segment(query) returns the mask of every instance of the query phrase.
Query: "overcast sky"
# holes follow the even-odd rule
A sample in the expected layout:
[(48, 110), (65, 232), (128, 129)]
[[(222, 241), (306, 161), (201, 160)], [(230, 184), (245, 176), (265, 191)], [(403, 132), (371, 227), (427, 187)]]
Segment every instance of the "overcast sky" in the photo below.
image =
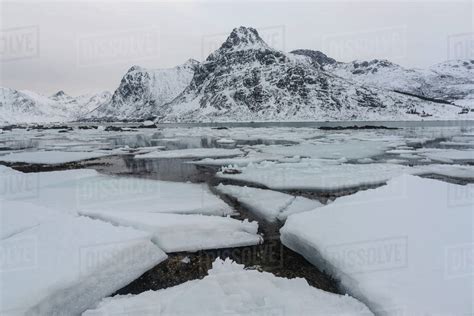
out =
[(375, 2), (355, 1), (314, 1), (301, 2), (287, 1), (262, 1), (258, 2), (226, 1), (212, 2), (198, 1), (132, 2), (102, 1), (74, 2), (57, 1), (53, 2), (30, 1), (26, 2), (1, 2), (1, 16), (0, 57), (1, 72), (0, 85), (17, 89), (26, 89), (49, 95), (61, 89), (72, 95), (107, 90), (113, 91), (118, 85), (124, 73), (133, 65), (155, 68), (168, 68), (184, 62), (190, 58), (204, 60), (209, 52), (218, 47), (234, 27), (242, 25), (255, 27), (270, 45), (284, 51), (302, 48), (320, 50), (341, 61), (350, 61), (356, 59), (386, 58), (407, 67), (425, 67), (452, 58), (474, 58), (473, 37), (473, 1), (435, 1), (379, 1)]

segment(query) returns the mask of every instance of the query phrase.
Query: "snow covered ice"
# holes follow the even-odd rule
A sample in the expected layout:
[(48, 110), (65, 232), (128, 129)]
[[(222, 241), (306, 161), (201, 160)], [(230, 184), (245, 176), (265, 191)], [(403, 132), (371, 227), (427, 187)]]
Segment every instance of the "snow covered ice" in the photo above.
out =
[(243, 153), (237, 149), (204, 148), (193, 148), (191, 149), (174, 150), (162, 151), (156, 151), (145, 154), (137, 155), (135, 157), (136, 159), (157, 158), (197, 158), (220, 157), (233, 157), (241, 155)]
[(166, 252), (193, 251), (208, 249), (235, 247), (254, 245), (261, 243), (263, 240), (261, 236), (257, 235), (258, 227), (257, 222), (239, 221), (231, 218), (214, 216), (173, 214), (126, 212), (100, 211), (83, 211), (81, 214), (118, 225), (131, 227), (152, 233), (152, 240), (162, 249)]
[[(388, 314), (432, 300), (461, 307), (467, 296), (462, 279), (444, 280), (445, 272), (457, 277), (456, 262), (446, 269), (432, 249), (441, 247), (454, 256), (467, 252), (460, 236), (472, 227), (472, 217), (460, 217), (471, 200), (472, 185), (456, 186), (442, 181), (424, 179), (403, 174), (426, 176), (457, 183), (471, 183), (474, 178), (474, 167), (470, 165), (469, 128), (422, 128), (391, 130), (320, 130), (313, 127), (231, 127), (224, 129), (197, 126), (113, 130), (99, 129), (72, 130), (63, 134), (53, 130), (16, 129), (0, 134), (0, 140), (7, 149), (2, 157), (12, 162), (29, 161), (15, 168), (29, 171), (29, 163), (57, 165), (38, 166), (40, 170), (62, 169), (70, 160), (87, 169), (25, 173), (0, 165), (0, 203), (2, 250), (21, 247), (30, 249), (29, 237), (34, 235), (36, 256), (41, 277), (28, 270), (32, 260), (17, 265), (20, 269), (6, 270), (5, 287), (14, 284), (15, 292), (1, 294), (11, 299), (2, 304), (2, 309), (16, 313), (48, 314), (52, 311), (69, 311), (102, 314), (112, 312), (155, 314), (158, 307), (170, 313), (196, 311), (200, 307), (210, 307), (205, 312), (220, 314), (224, 311), (260, 315), (263, 309), (282, 314), (331, 314), (364, 315), (389, 310)], [(304, 255), (314, 266), (292, 252), (310, 268), (324, 270), (334, 276), (334, 284), (341, 280), (342, 293), (348, 293), (355, 298), (326, 293), (309, 286), (304, 280), (287, 280), (267, 273), (238, 269), (220, 276), (217, 285), (228, 284), (232, 292), (208, 285), (218, 270), (236, 266), (235, 264), (216, 262), (208, 277), (186, 283), (188, 274), (181, 275), (180, 269), (193, 269), (201, 256), (227, 250), (246, 250), (258, 255), (273, 238), (280, 239), (275, 230), (286, 222), (281, 234), (284, 244)], [(371, 248), (395, 249), (394, 257), (409, 263), (407, 269), (395, 260), (389, 269), (373, 272), (374, 266), (332, 266), (333, 257), (338, 258), (339, 250), (346, 253), (352, 242), (366, 241), (378, 238)], [(82, 274), (76, 275), (75, 253), (91, 247), (95, 257), (104, 256), (107, 268), (85, 271), (100, 281), (98, 285)], [(193, 168), (206, 177), (169, 181), (161, 180), (162, 170), (149, 168), (149, 164), (174, 167), (171, 161), (179, 168), (165, 171), (171, 173)], [(150, 289), (150, 284), (163, 288), (158, 272), (175, 266), (178, 281), (169, 288), (141, 293)], [(109, 259), (108, 239), (115, 241), (120, 258), (136, 253), (139, 264), (130, 261)], [(314, 282), (298, 264), (287, 266), (281, 258), (282, 270)], [(410, 200), (401, 204), (397, 198), (408, 193), (393, 186), (400, 179), (407, 179)], [(448, 216), (438, 214), (447, 203), (460, 200), (460, 208)], [(312, 242), (319, 235), (331, 250), (327, 259)], [(66, 267), (41, 257), (67, 256)], [(376, 209), (387, 214), (381, 220), (368, 204), (378, 202)], [(132, 293), (138, 294), (101, 299), (115, 292)], [(409, 213), (419, 199), (424, 201), (420, 211)], [(29, 292), (27, 279), (31, 276), (38, 284)], [(338, 197), (375, 186), (382, 186), (346, 197)], [(108, 279), (109, 271), (124, 277), (117, 280)], [(273, 271), (263, 265), (251, 263), (260, 271)], [(339, 217), (337, 209), (346, 206), (347, 213)], [(325, 220), (314, 220), (313, 215), (322, 213)], [(65, 284), (66, 291), (59, 292), (57, 284)], [(194, 293), (212, 291), (206, 298)], [(434, 305), (427, 313), (443, 310)], [(384, 237), (394, 242), (385, 248)], [(418, 240), (423, 241), (424, 249), (418, 251)], [(231, 205), (235, 200), (238, 204), (239, 214)], [(422, 255), (435, 263), (417, 259)], [(399, 251), (407, 244), (407, 255)], [(455, 299), (448, 294), (461, 292)], [(182, 305), (182, 296), (190, 301)], [(95, 154), (98, 159), (85, 161)], [(73, 237), (68, 231), (79, 231)]]
[(368, 164), (340, 164), (335, 161), (309, 160), (304, 160), (298, 163), (283, 163), (267, 162), (259, 164), (253, 164), (242, 168), (240, 174), (227, 174), (224, 172), (217, 173), (220, 178), (246, 181), (263, 185), (271, 189), (280, 190), (302, 189), (327, 191), (356, 188), (361, 186), (382, 184), (391, 178), (404, 173), (419, 172), (414, 168), (392, 164), (382, 164), (378, 163)]
[(307, 212), (290, 216), (281, 230), (281, 240), (288, 247), (300, 253), (312, 263), (324, 269), (340, 281), (346, 291), (366, 304), (373, 312), (383, 315), (471, 315), (474, 287), (472, 268), (473, 224), (472, 193), (474, 189), (472, 184), (464, 186), (408, 175), (403, 175), (392, 180), (385, 186), (338, 199), (330, 205)]
[[(102, 175), (93, 170), (80, 169), (76, 170), (33, 173), (26, 174), (15, 171), (8, 172), (4, 175), (0, 173), (0, 189), (3, 185), (6, 199), (15, 199), (22, 198), (38, 205), (55, 208), (71, 213), (75, 213), (81, 210), (102, 210), (169, 213), (219, 215), (228, 215), (234, 212), (227, 204), (211, 193), (205, 184), (193, 184), (134, 178)], [(23, 190), (9, 190), (8, 186), (14, 182), (29, 184)]]
[(56, 164), (65, 163), (90, 159), (106, 156), (108, 154), (96, 152), (92, 152), (52, 151), (33, 151), (31, 152), (21, 152), (11, 153), (4, 155), (0, 156), (0, 161), (9, 162), (17, 162), (39, 164)]
[(262, 218), (271, 222), (278, 219), (283, 221), (291, 214), (312, 210), (322, 205), (318, 200), (312, 200), (302, 197), (297, 197), (287, 194), (275, 191), (254, 188), (220, 184), (220, 185), (216, 187), (219, 192), (230, 196), (234, 198), (245, 207)]
[(127, 228), (118, 228), (106, 223), (85, 218), (66, 215), (59, 215), (55, 220), (45, 221), (15, 234), (0, 241), (0, 249), (5, 256), (2, 262), (1, 302), (0, 307), (2, 314), (11, 315), (29, 314), (34, 315), (70, 315), (79, 314), (102, 298), (111, 294), (135, 279), (143, 273), (166, 258), (166, 254), (150, 242), (148, 234)]
[(84, 313), (84, 316), (112, 315), (117, 314), (126, 315), (246, 315), (373, 315), (368, 308), (350, 296), (343, 296), (322, 291), (312, 287), (303, 279), (290, 279), (280, 278), (269, 273), (252, 270), (245, 270), (243, 265), (239, 265), (229, 260), (217, 259), (206, 277), (201, 280), (195, 280), (170, 288), (157, 291), (150, 291), (135, 295), (116, 296), (111, 298), (107, 298), (100, 302), (97, 307)]

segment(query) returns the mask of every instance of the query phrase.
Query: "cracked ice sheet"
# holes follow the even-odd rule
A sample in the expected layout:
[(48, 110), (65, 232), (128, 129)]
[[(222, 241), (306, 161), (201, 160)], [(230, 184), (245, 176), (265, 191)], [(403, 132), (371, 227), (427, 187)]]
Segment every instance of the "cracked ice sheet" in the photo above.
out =
[(272, 222), (278, 220), (284, 221), (291, 214), (312, 210), (323, 205), (318, 201), (309, 199), (302, 197), (297, 197), (287, 194), (275, 191), (249, 187), (245, 187), (219, 184), (216, 188), (220, 193), (228, 195), (234, 198), (240, 203), (253, 212), (268, 221)]
[(434, 174), (449, 177), (463, 179), (474, 179), (474, 166), (470, 165), (463, 165), (433, 164), (417, 167), (421, 170), (421, 174)]
[(289, 146), (274, 145), (263, 147), (261, 152), (274, 155), (296, 156), (327, 159), (356, 159), (367, 158), (381, 154), (383, 154), (390, 146), (394, 146), (400, 143), (374, 141), (350, 140), (345, 141), (328, 143), (326, 142), (314, 143), (307, 143)]
[(209, 188), (204, 184), (181, 183), (137, 178), (102, 175), (93, 170), (83, 169), (51, 172), (29, 173), (22, 173), (9, 168), (5, 167), (0, 169), (0, 187), (3, 199), (18, 199), (38, 205), (48, 207), (75, 214), (80, 210), (102, 210), (169, 213), (219, 215), (229, 215), (234, 213), (231, 207), (210, 192)]
[(474, 289), (472, 266), (468, 264), (474, 249), (472, 201), (473, 185), (461, 186), (404, 174), (390, 181), (384, 186), (337, 199), (327, 206), (312, 211), (290, 216), (281, 230), (281, 241), (288, 247), (301, 254), (315, 265), (334, 276), (350, 294), (366, 303), (372, 311), (381, 315), (471, 315)]
[(76, 217), (63, 214), (53, 221), (43, 222), (32, 228), (0, 241), (0, 248), (3, 254), (13, 251), (22, 251), (21, 254), (9, 256), (7, 260), (2, 260), (2, 281), (0, 285), (0, 311), (2, 315), (77, 315), (107, 296), (128, 284), (157, 264), (166, 259), (166, 254), (150, 241), (150, 235), (129, 228), (119, 227), (84, 217)]
[(238, 149), (209, 148), (193, 148), (189, 149), (174, 150), (162, 151), (156, 151), (145, 154), (135, 155), (134, 158), (137, 159), (164, 158), (198, 158), (221, 157), (231, 157), (238, 156), (244, 154)]
[[(207, 158), (196, 161), (191, 161), (187, 163), (198, 165), (213, 166), (226, 166), (230, 165), (241, 166), (245, 166), (251, 163), (258, 163), (264, 161), (294, 162), (298, 162), (302, 159), (298, 156), (291, 156), (279, 155), (275, 154), (263, 153), (259, 151), (253, 149), (245, 148), (244, 150), (247, 152), (245, 156), (241, 157), (227, 158)], [(260, 150), (264, 146), (253, 146), (253, 148), (257, 148)]]
[(115, 225), (126, 226), (152, 233), (152, 241), (166, 252), (195, 251), (206, 249), (212, 249), (247, 246), (259, 244), (263, 241), (262, 237), (257, 234), (258, 230), (258, 222), (241, 221), (227, 217), (196, 215), (166, 214), (152, 213), (101, 211), (85, 211), (80, 213), (82, 214), (97, 219), (109, 222)]
[(60, 212), (29, 203), (0, 199), (0, 239), (2, 240), (36, 226), (44, 222), (50, 221), (62, 216)]
[(242, 168), (240, 174), (226, 174), (221, 171), (216, 175), (220, 178), (242, 181), (259, 184), (271, 189), (278, 190), (306, 190), (329, 191), (353, 188), (368, 185), (372, 185), (383, 184), (388, 180), (404, 173), (420, 173), (420, 170), (416, 168), (392, 164), (375, 163), (371, 164), (340, 164), (336, 161), (307, 159), (299, 163), (285, 163), (265, 162), (258, 164), (251, 164), (246, 167)]
[(85, 312), (83, 316), (110, 315), (170, 315), (210, 315), (214, 316), (227, 315), (325, 315), (368, 315), (373, 315), (366, 306), (350, 296), (329, 293), (310, 286), (306, 280), (300, 278), (290, 279), (277, 277), (270, 273), (253, 270), (245, 270), (243, 265), (239, 265), (228, 259), (224, 261), (216, 259), (204, 279), (189, 281), (180, 285), (156, 291), (149, 291), (136, 295), (116, 296), (102, 300), (96, 308)]
[(457, 161), (470, 161), (470, 162), (474, 161), (474, 149), (468, 150), (446, 149), (428, 148), (424, 148), (416, 150), (416, 154), (420, 155), (433, 160), (442, 162), (451, 163)]
[(9, 162), (16, 162), (38, 164), (59, 164), (79, 161), (96, 158), (103, 157), (108, 155), (107, 153), (95, 152), (83, 152), (61, 151), (27, 151), (23, 152), (19, 152), (11, 153), (1, 156), (0, 157), (0, 161)]

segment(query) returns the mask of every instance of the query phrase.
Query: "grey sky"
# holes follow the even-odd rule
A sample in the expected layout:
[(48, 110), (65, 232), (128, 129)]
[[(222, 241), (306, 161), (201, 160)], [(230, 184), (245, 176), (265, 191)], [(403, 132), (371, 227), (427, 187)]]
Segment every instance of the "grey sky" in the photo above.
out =
[(204, 60), (208, 52), (219, 45), (233, 28), (242, 25), (260, 29), (264, 39), (277, 48), (286, 51), (301, 48), (320, 50), (339, 60), (348, 61), (355, 59), (386, 58), (408, 67), (426, 67), (451, 58), (474, 58), (473, 37), (473, 1), (419, 1), (375, 2), (353, 1), (315, 1), (302, 2), (286, 1), (274, 2), (270, 1), (252, 2), (232, 1), (210, 2), (199, 1), (137, 2), (66, 2), (62, 1), (50, 2), (33, 1), (25, 2), (1, 2), (1, 23), (0, 52), (2, 56), (0, 85), (18, 89), (27, 89), (48, 95), (61, 89), (73, 95), (104, 90), (114, 91), (128, 67), (136, 64), (152, 68), (166, 68), (182, 63), (189, 58)]

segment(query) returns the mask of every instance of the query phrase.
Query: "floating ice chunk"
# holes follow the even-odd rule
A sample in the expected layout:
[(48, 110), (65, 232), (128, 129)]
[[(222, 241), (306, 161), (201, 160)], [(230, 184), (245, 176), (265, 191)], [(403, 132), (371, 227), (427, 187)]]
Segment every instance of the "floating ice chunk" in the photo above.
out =
[[(99, 175), (95, 170), (83, 169), (63, 171), (59, 171), (32, 173), (26, 173), (20, 172), (8, 167), (0, 166), (0, 197), (4, 198), (20, 200), (32, 200), (41, 198), (43, 193), (43, 188), (52, 187), (60, 188), (74, 182), (87, 178), (97, 177)], [(69, 196), (75, 200), (76, 200), (76, 195)], [(60, 197), (51, 196), (53, 200)]]
[(441, 162), (451, 163), (457, 161), (474, 161), (474, 150), (468, 150), (446, 149), (441, 149), (430, 148), (426, 149), (419, 149), (416, 153), (433, 160)]
[(455, 178), (466, 179), (474, 179), (474, 166), (470, 165), (458, 165), (436, 164), (424, 166), (419, 167), (423, 174), (432, 174), (449, 177)]
[(323, 204), (316, 200), (309, 199), (304, 197), (297, 196), (294, 199), (285, 209), (278, 214), (278, 219), (282, 221), (286, 221), (287, 217), (293, 214), (300, 213), (312, 210), (316, 209), (315, 208), (323, 206)]
[(243, 153), (238, 149), (211, 148), (192, 148), (190, 149), (173, 150), (163, 151), (156, 151), (145, 154), (135, 155), (136, 160), (137, 159), (162, 158), (195, 158), (218, 157), (229, 157), (238, 156)]
[(472, 258), (473, 246), (473, 227), (472, 199), (473, 185), (461, 186), (404, 174), (390, 181), (384, 186), (337, 199), (329, 205), (312, 211), (290, 216), (281, 230), (281, 240), (285, 245), (301, 254), (311, 262), (334, 276), (350, 294), (366, 303), (372, 311), (385, 315), (467, 315), (472, 313), (472, 294), (474, 290), (472, 264), (465, 264)]
[(80, 210), (100, 210), (127, 211), (167, 213), (220, 215), (228, 215), (234, 213), (231, 207), (213, 194), (205, 184), (196, 184), (162, 181), (129, 177), (121, 177), (101, 175), (94, 170), (74, 170), (50, 172), (31, 173), (25, 174), (11, 169), (0, 174), (0, 196), (9, 199), (21, 199), (41, 206), (48, 207), (75, 214)]
[(6, 155), (0, 156), (0, 161), (9, 162), (16, 162), (38, 164), (59, 164), (85, 160), (102, 157), (108, 155), (107, 153), (99, 152), (84, 152), (62, 151), (29, 151), (27, 152), (20, 152), (10, 153)]
[(152, 240), (162, 249), (166, 252), (191, 251), (196, 251), (204, 249), (211, 249), (246, 246), (260, 244), (263, 240), (261, 236), (257, 235), (258, 230), (258, 226), (257, 222), (241, 221), (226, 217), (195, 215), (167, 214), (152, 213), (104, 211), (88, 211), (81, 213), (92, 218), (98, 219), (112, 223), (116, 225), (131, 227), (152, 233)]
[(263, 153), (253, 150), (248, 150), (247, 154), (243, 157), (223, 158), (208, 158), (202, 159), (198, 161), (192, 161), (188, 163), (200, 165), (215, 166), (226, 166), (231, 165), (242, 166), (246, 166), (251, 163), (258, 163), (264, 161), (294, 162), (298, 162), (302, 159), (298, 156), (291, 156), (279, 155), (275, 154)]
[(216, 143), (223, 144), (232, 144), (236, 142), (236, 141), (231, 139), (221, 138), (222, 139), (218, 139), (216, 142)]
[(6, 261), (2, 259), (2, 281), (0, 285), (0, 309), (2, 314), (15, 315), (77, 315), (97, 303), (103, 298), (123, 287), (166, 258), (166, 254), (150, 241), (148, 234), (123, 227), (119, 228), (106, 223), (83, 217), (74, 217), (65, 215), (58, 220), (46, 222), (0, 241), (1, 254), (9, 254)]
[(322, 205), (319, 201), (312, 200), (301, 197), (295, 197), (291, 195), (275, 191), (249, 187), (245, 187), (219, 184), (216, 188), (220, 193), (228, 195), (234, 198), (251, 211), (268, 221), (274, 221), (278, 219), (283, 220), (290, 214), (311, 210)]
[(206, 277), (200, 280), (193, 280), (177, 286), (161, 290), (144, 292), (138, 295), (118, 296), (104, 299), (95, 309), (85, 312), (84, 316), (107, 315), (174, 315), (283, 315), (373, 315), (366, 306), (351, 297), (329, 293), (312, 287), (303, 279), (298, 278), (294, 279), (279, 278), (269, 273), (252, 270), (244, 270), (244, 266), (236, 264), (228, 259), (224, 261), (217, 259)]
[(36, 226), (43, 222), (54, 220), (62, 217), (64, 215), (59, 212), (46, 208), (29, 203), (0, 199), (0, 239), (4, 239), (21, 232)]
[(393, 164), (374, 163), (372, 164), (338, 164), (335, 162), (309, 160), (305, 160), (299, 163), (276, 163), (266, 162), (258, 164), (252, 164), (241, 169), (241, 173), (237, 174), (227, 174), (223, 172), (216, 173), (218, 177), (255, 183), (277, 190), (289, 190), (293, 189), (326, 191), (355, 188), (362, 186), (381, 184), (392, 178), (404, 173), (418, 173), (419, 169)]
[(356, 159), (367, 158), (384, 153), (388, 149), (390, 144), (388, 142), (378, 141), (355, 140), (351, 139), (343, 142), (325, 143), (316, 144), (306, 143), (289, 146), (279, 146), (281, 145), (267, 146), (261, 150), (264, 152), (272, 154), (281, 155), (292, 156), (296, 155), (304, 157), (332, 159), (341, 159), (339, 158)]

